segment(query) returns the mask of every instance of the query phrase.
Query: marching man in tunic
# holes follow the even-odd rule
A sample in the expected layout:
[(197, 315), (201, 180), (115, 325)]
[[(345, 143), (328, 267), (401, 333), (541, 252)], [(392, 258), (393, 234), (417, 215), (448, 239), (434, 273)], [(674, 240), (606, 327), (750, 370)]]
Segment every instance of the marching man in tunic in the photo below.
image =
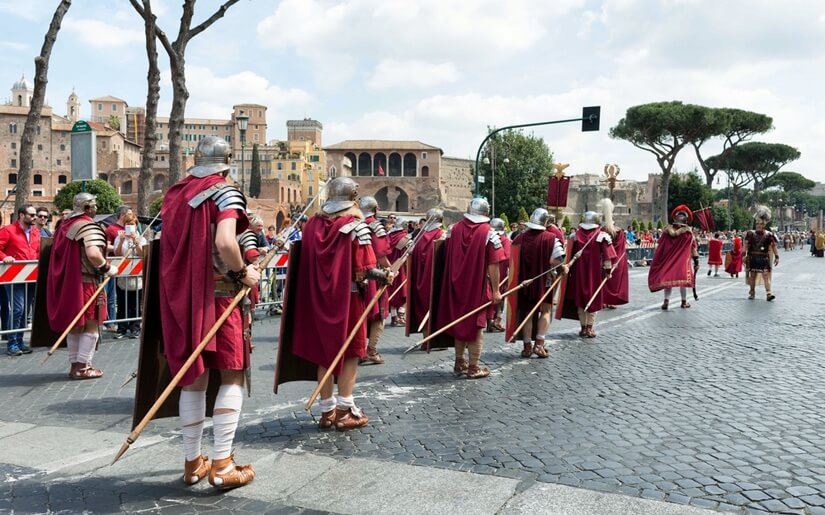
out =
[[(499, 263), (505, 259), (502, 245), (497, 233), (489, 227), (489, 204), (485, 198), (473, 198), (463, 219), (451, 226), (445, 241), (444, 266), (439, 272), (442, 276), (438, 308), (433, 311), (431, 330), (436, 331), (490, 300), (495, 304), (501, 303), (501, 294), (498, 288), (500, 271)], [(482, 310), (475, 315), (450, 328), (444, 333), (453, 340), (447, 345), (455, 347), (454, 373), (473, 379), (488, 377), (491, 371), (479, 365), (483, 344), (483, 330), (487, 324), (486, 310)], [(465, 358), (465, 351), (469, 351), (469, 363)]]
[[(105, 278), (116, 275), (118, 269), (106, 262), (105, 255), (107, 245), (105, 233), (93, 220), (97, 210), (95, 195), (83, 192), (76, 195), (73, 200), (73, 213), (62, 222), (54, 237), (46, 291), (49, 323), (53, 331), (62, 333), (89, 300)], [(106, 319), (107, 308), (105, 294), (102, 291), (66, 337), (70, 366), (69, 378), (74, 379), (94, 379), (103, 376), (102, 370), (92, 367), (92, 359), (99, 336), (99, 327)]]
[[(754, 216), (756, 229), (748, 232), (745, 237), (744, 254), (744, 261), (746, 266), (749, 289), (748, 299), (754, 299), (757, 280), (757, 275), (761, 275), (765, 288), (767, 301), (773, 301), (775, 297), (772, 292), (772, 268), (778, 265), (779, 259), (776, 236), (766, 228), (771, 218), (770, 209), (766, 206), (756, 206), (756, 212)], [(771, 263), (771, 254), (773, 254), (773, 263)]]
[[(695, 274), (699, 267), (699, 260), (696, 240), (689, 225), (693, 219), (692, 211), (683, 204), (674, 208), (671, 214), (674, 223), (666, 226), (660, 238), (649, 270), (648, 281), (650, 292), (664, 290), (664, 299), (661, 309), (666, 311), (669, 306), (669, 300), (674, 287), (680, 287), (681, 303), (681, 308), (690, 308), (687, 298), (687, 288), (695, 286)], [(691, 268), (691, 259), (694, 264)]]
[[(391, 265), (389, 258), (391, 251), (388, 235), (385, 228), (377, 218), (378, 206), (376, 199), (371, 196), (364, 196), (359, 199), (359, 207), (363, 215), (363, 220), (371, 230), (371, 245), (378, 265), (383, 269), (388, 269)], [(377, 346), (380, 338), (384, 331), (384, 321), (388, 314), (388, 298), (389, 294), (385, 292), (372, 309), (368, 317), (368, 343), (366, 356), (361, 359), (361, 364), (383, 364), (384, 360), (378, 351)], [(374, 282), (368, 282), (365, 287), (365, 296), (370, 299), (377, 292), (378, 288)]]
[[(499, 276), (501, 281), (508, 276), (511, 247), (511, 241), (507, 235), (505, 224), (503, 219), (499, 218), (493, 218), (490, 222), (490, 226), (497, 234), (501, 241), (505, 259), (499, 266)], [(488, 319), (487, 332), (501, 332), (505, 329), (502, 323), (502, 318), (501, 313), (503, 305), (499, 304), (490, 307), (488, 311)], [(506, 291), (507, 287), (507, 282), (498, 289), (502, 292)]]
[[(164, 232), (161, 237), (159, 263), (160, 309), (165, 355), (172, 373), (177, 373), (198, 344), (244, 286), (255, 288), (261, 275), (253, 265), (246, 265), (237, 238), (248, 226), (245, 197), (241, 191), (224, 181), (230, 169), (231, 151), (229, 144), (221, 138), (209, 136), (199, 141), (195, 155), (195, 166), (188, 170), (189, 175), (168, 190), (163, 199), (162, 216), (185, 230)], [(231, 488), (246, 485), (254, 479), (255, 472), (251, 465), (235, 465), (232, 448), (242, 406), (245, 369), (249, 367), (249, 349), (244, 340), (241, 308), (237, 307), (182, 379), (179, 405), (185, 460), (183, 481), (193, 485), (208, 476), (210, 484), (219, 488)], [(221, 383), (213, 409), (214, 452), (212, 461), (202, 454), (201, 444), (206, 408), (206, 393), (210, 369), (220, 370)]]
[[(416, 333), (426, 317), (428, 316), (432, 286), (431, 282), (432, 278), (433, 254), (436, 242), (442, 239), (444, 232), (441, 227), (443, 219), (443, 210), (432, 207), (427, 213), (428, 222), (420, 229), (423, 233), (418, 240), (408, 261), (408, 290), (406, 328), (406, 335)], [(426, 326), (422, 329), (426, 331)]]
[(708, 261), (709, 269), (707, 275), (710, 276), (713, 272), (714, 277), (718, 277), (719, 268), (723, 263), (722, 247), (724, 243), (720, 236), (720, 232), (715, 232), (708, 242)]

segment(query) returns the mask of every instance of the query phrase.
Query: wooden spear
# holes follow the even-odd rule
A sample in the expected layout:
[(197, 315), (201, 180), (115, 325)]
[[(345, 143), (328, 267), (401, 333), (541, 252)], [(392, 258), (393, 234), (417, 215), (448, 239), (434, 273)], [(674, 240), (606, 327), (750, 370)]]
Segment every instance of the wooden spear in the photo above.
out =
[(603, 278), (599, 286), (584, 308), (586, 311), (594, 301), (606, 283), (611, 277), (613, 272), (617, 267), (626, 254), (623, 252), (619, 259), (610, 269), (610, 274)]

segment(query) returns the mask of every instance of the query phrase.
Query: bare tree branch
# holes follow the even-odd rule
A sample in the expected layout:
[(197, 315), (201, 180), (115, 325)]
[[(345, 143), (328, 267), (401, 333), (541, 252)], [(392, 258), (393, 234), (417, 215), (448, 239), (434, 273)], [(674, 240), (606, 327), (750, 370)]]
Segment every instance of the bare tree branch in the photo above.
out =
[(189, 38), (190, 40), (202, 32), (210, 26), (216, 21), (225, 15), (226, 11), (233, 5), (240, 0), (227, 0), (215, 13), (206, 20), (192, 29), (189, 34)]

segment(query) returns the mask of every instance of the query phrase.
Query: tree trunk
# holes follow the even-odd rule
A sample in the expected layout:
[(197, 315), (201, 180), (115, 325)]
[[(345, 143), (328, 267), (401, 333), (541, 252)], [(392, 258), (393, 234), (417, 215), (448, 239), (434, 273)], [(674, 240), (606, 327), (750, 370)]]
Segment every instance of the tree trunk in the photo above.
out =
[(20, 150), (20, 165), (16, 190), (15, 211), (29, 202), (32, 170), (34, 166), (33, 159), (33, 149), (37, 126), (41, 121), (41, 112), (43, 107), (48, 79), (48, 70), (51, 53), (64, 16), (71, 5), (71, 0), (61, 0), (54, 14), (48, 30), (39, 56), (35, 58), (35, 67), (34, 88), (29, 111), (21, 139)]
[(151, 183), (152, 171), (155, 158), (155, 147), (157, 139), (155, 130), (160, 90), (160, 71), (158, 65), (158, 58), (156, 36), (156, 19), (152, 13), (150, 0), (143, 0), (146, 46), (148, 64), (147, 81), (148, 85), (145, 118), (144, 141), (141, 166), (138, 179), (138, 201), (137, 210), (138, 214), (149, 215), (149, 193), (152, 187)]
[(171, 69), (171, 78), (173, 89), (173, 98), (169, 121), (169, 185), (175, 184), (182, 178), (181, 131), (184, 121), (186, 105), (189, 95), (186, 85), (184, 52), (185, 54), (185, 44), (181, 45), (173, 44), (176, 52), (177, 59), (170, 59)]

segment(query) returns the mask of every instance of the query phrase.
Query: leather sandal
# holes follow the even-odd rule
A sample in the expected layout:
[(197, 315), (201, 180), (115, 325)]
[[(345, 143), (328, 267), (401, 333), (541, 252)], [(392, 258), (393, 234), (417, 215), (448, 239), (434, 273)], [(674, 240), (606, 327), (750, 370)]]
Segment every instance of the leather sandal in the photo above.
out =
[(494, 328), (496, 332), (503, 332), (505, 331), (505, 327), (501, 324), (501, 319), (495, 319), (492, 323), (492, 327)]
[(377, 365), (384, 364), (384, 360), (382, 356), (378, 352), (377, 350), (369, 349), (366, 357), (359, 359), (359, 364), (372, 364)]
[(352, 406), (354, 407), (342, 408), (336, 408), (336, 419), (335, 426), (336, 430), (341, 432), (366, 426), (368, 422), (368, 417), (358, 407)]
[(458, 358), (455, 360), (453, 373), (459, 376), (467, 373), (468, 369), (468, 361), (462, 358)]
[(665, 299), (661, 307), (662, 310), (667, 310), (668, 308), (669, 303), (669, 299)]
[(483, 368), (476, 365), (469, 365), (467, 372), (467, 379), (476, 379), (485, 378), (490, 375), (490, 370), (487, 368)]
[(546, 348), (544, 343), (538, 343), (533, 345), (532, 352), (540, 358), (549, 358), (549, 353)]
[(529, 358), (532, 356), (533, 348), (532, 343), (528, 341), (523, 342), (523, 349), (521, 352), (521, 357), (524, 358)]
[(598, 335), (596, 335), (596, 331), (593, 330), (593, 326), (592, 325), (588, 325), (590, 326), (587, 326), (587, 337), (590, 338), (594, 338)]
[(70, 373), (70, 378), (73, 380), (78, 380), (95, 379), (99, 378), (103, 376), (103, 372), (99, 369), (94, 368), (90, 366), (86, 366), (82, 368), (74, 368)]
[(681, 303), (680, 307), (684, 309), (689, 308), (692, 306), (685, 300), (684, 299)]
[[(238, 465), (234, 463), (234, 453), (226, 458), (213, 460), (209, 474), (209, 483), (213, 486), (220, 489), (229, 489), (244, 486), (252, 481), (255, 476), (255, 471), (252, 465)], [(230, 468), (228, 472), (221, 472), (228, 467)]]
[(182, 477), (183, 482), (188, 485), (194, 485), (209, 475), (211, 468), (211, 462), (209, 461), (207, 456), (201, 455), (193, 460), (185, 460), (184, 473)]
[(768, 293), (766, 297), (766, 299), (768, 302), (773, 301), (776, 297), (772, 293)]
[(579, 334), (580, 337), (586, 337), (587, 335), (587, 331), (586, 326), (581, 326), (581, 328)]
[(333, 409), (327, 412), (322, 412), (321, 416), (319, 420), (319, 427), (322, 429), (327, 429), (335, 425), (337, 418), (337, 411), (334, 407)]

